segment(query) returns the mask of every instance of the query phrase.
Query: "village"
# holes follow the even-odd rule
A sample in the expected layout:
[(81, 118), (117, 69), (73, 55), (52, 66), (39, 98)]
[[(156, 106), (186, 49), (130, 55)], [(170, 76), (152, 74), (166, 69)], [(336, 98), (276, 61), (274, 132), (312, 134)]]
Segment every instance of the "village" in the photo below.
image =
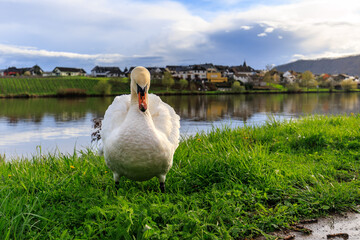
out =
[[(350, 89), (359, 89), (360, 85), (359, 76), (352, 76), (344, 73), (338, 74), (314, 74), (309, 71), (302, 72), (296, 72), (291, 70), (284, 72), (277, 71), (276, 68), (268, 68), (265, 70), (256, 70), (250, 66), (244, 60), (243, 64), (233, 66), (215, 65), (211, 63), (188, 65), (189, 66), (179, 65), (168, 65), (165, 67), (145, 67), (151, 72), (152, 83), (160, 83), (166, 74), (174, 79), (174, 83), (184, 79), (188, 83), (197, 83), (197, 90), (207, 91), (208, 90), (221, 90), (225, 91), (236, 85), (240, 86), (239, 90), (277, 90), (276, 85), (281, 85), (294, 92), (300, 91), (304, 87), (312, 89), (316, 88), (341, 89), (347, 90)], [(125, 67), (122, 71), (119, 67), (99, 66), (95, 66), (88, 74), (83, 68), (61, 67), (56, 67), (50, 72), (43, 71), (40, 66), (36, 65), (32, 67), (24, 68), (10, 67), (6, 69), (0, 69), (0, 77), (59, 77), (72, 76), (118, 78), (123, 78), (128, 77), (134, 67)]]

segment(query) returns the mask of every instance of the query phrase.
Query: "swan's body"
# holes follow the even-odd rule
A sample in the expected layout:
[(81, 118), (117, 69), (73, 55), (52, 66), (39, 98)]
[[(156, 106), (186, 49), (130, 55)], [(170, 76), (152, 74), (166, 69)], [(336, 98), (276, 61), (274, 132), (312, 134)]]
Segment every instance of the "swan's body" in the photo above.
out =
[[(107, 165), (113, 172), (115, 182), (118, 183), (119, 177), (124, 176), (132, 180), (141, 181), (149, 180), (153, 177), (158, 177), (162, 191), (164, 187), (165, 178), (172, 165), (173, 155), (179, 143), (179, 128), (180, 126), (179, 117), (172, 108), (161, 100), (158, 96), (151, 94), (146, 94), (150, 85), (150, 74), (144, 67), (136, 67), (131, 74), (131, 94), (116, 97), (113, 102), (106, 111), (102, 125), (101, 135), (105, 160)], [(140, 96), (143, 90), (142, 99)]]

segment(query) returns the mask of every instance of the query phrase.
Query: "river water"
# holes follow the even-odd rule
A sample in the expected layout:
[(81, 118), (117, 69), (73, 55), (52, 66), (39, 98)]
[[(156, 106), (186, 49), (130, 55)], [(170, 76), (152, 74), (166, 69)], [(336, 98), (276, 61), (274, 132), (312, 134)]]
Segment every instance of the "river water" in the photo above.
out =
[[(22, 99), (0, 99), (0, 154), (10, 158), (25, 156), (30, 157), (35, 154), (51, 152), (71, 153), (91, 147), (92, 119), (102, 117), (114, 97), (106, 97), (104, 98), (82, 98), (72, 99), (44, 98)], [(215, 127), (227, 126), (236, 127), (247, 125), (261, 125), (270, 117), (281, 119), (297, 118), (303, 115), (315, 114), (336, 115), (341, 114), (360, 113), (360, 93), (311, 93), (309, 94), (268, 94), (234, 95), (164, 96), (160, 98), (174, 108), (181, 118), (181, 126), (180, 131), (182, 136), (193, 135), (201, 131), (208, 131)]]

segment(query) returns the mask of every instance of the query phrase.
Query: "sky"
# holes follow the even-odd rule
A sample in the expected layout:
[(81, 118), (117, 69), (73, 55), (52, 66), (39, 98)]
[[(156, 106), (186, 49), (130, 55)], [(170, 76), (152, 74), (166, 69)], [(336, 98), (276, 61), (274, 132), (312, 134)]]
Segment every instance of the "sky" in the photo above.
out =
[(0, 70), (11, 66), (22, 67), (30, 67), (37, 64), (45, 71), (52, 71), (56, 66), (83, 68), (89, 73), (94, 66), (117, 66), (122, 69), (137, 65), (147, 66), (186, 65), (208, 63), (223, 65), (240, 65), (245, 61), (250, 66), (256, 69), (263, 69), (271, 65), (278, 65), (301, 59), (312, 59), (328, 57), (336, 57), (360, 54), (360, 1), (356, 0), (253, 0), (224, 0), (220, 1), (210, 0), (92, 0), (0, 0)]

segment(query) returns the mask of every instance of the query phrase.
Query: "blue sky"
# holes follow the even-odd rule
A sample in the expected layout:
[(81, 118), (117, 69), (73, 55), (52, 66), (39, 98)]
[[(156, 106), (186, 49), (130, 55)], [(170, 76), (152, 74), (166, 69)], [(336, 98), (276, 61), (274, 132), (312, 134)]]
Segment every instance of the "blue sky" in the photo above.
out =
[(108, 0), (0, 0), (0, 70), (11, 66), (26, 67), (38, 64), (46, 71), (51, 71), (55, 66), (80, 67), (89, 72), (95, 65), (127, 67), (138, 65), (148, 66), (183, 65), (209, 62), (226, 65), (240, 65), (245, 60), (251, 66), (257, 69), (263, 69), (268, 65), (277, 65), (300, 59), (311, 59), (325, 57), (336, 57), (356, 54), (360, 54), (360, 2), (356, 0), (291, 0), (287, 1), (277, 0), (270, 1), (230, 0), (217, 1), (213, 0), (152, 1)]

